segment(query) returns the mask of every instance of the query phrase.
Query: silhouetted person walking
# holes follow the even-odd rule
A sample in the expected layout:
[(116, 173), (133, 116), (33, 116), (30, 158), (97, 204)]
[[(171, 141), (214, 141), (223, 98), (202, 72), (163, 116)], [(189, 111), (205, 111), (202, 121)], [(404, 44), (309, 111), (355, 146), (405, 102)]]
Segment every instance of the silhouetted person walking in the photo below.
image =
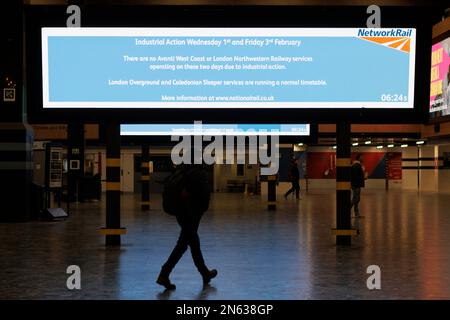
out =
[(293, 158), (291, 167), (289, 173), (289, 180), (291, 181), (292, 185), (291, 189), (285, 194), (285, 198), (287, 199), (287, 198), (291, 193), (295, 191), (296, 199), (300, 199), (300, 194), (299, 196), (300, 190), (300, 186), (299, 182), (300, 176), (298, 166), (298, 160)]
[(351, 183), (352, 193), (351, 208), (354, 208), (355, 217), (360, 217), (359, 207), (361, 191), (361, 188), (365, 187), (365, 177), (364, 170), (362, 164), (362, 155), (358, 155), (352, 165), (351, 170)]
[(189, 246), (194, 263), (202, 277), (204, 284), (208, 284), (212, 278), (217, 277), (217, 269), (210, 270), (206, 267), (200, 246), (200, 240), (198, 234), (198, 228), (203, 214), (208, 210), (210, 198), (210, 189), (207, 174), (203, 165), (182, 165), (176, 168), (176, 172), (180, 173), (184, 175), (182, 181), (183, 185), (180, 200), (179, 198), (181, 210), (176, 214), (176, 218), (181, 230), (177, 243), (167, 261), (162, 267), (161, 271), (157, 280), (157, 283), (163, 286), (167, 289), (174, 289), (177, 287), (170, 282), (169, 275)]

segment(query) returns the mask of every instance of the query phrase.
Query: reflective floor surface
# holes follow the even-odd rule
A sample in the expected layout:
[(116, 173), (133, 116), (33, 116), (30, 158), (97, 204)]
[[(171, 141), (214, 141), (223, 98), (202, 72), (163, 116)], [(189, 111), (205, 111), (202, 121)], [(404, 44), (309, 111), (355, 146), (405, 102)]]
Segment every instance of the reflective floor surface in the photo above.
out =
[[(188, 251), (170, 276), (178, 288), (172, 292), (166, 292), (154, 282), (161, 267), (176, 242), (179, 230), (174, 218), (162, 212), (160, 196), (152, 196), (152, 211), (143, 213), (139, 208), (140, 196), (128, 194), (122, 196), (122, 223), (129, 233), (122, 237), (122, 248), (104, 248), (104, 238), (98, 233), (105, 220), (105, 203), (101, 202), (73, 205), (70, 219), (58, 222), (34, 222), (15, 224), (0, 224), (0, 299), (435, 299), (450, 299), (450, 195), (444, 194), (375, 190), (363, 190), (361, 212), (365, 216), (354, 223), (361, 231), (361, 235), (353, 239), (352, 247), (337, 247), (330, 231), (335, 225), (335, 196), (333, 192), (317, 190), (302, 194), (302, 201), (279, 199), (277, 212), (266, 210), (265, 199), (241, 194), (214, 194), (210, 210), (206, 213), (199, 230), (205, 259), (209, 267), (219, 269), (219, 276), (205, 289)], [(81, 269), (81, 290), (69, 291), (66, 286), (68, 265), (78, 265)], [(378, 265), (381, 269), (381, 290), (368, 290), (365, 283), (370, 275), (365, 272), (369, 265)]]

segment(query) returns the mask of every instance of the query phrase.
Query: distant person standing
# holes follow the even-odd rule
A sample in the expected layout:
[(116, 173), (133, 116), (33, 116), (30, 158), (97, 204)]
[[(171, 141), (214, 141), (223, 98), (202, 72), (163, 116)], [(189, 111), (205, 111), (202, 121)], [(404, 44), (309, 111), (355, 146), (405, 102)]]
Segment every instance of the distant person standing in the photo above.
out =
[(351, 170), (351, 185), (352, 191), (351, 208), (354, 208), (355, 217), (357, 218), (361, 217), (359, 210), (360, 197), (361, 193), (361, 188), (365, 187), (365, 178), (364, 169), (362, 163), (363, 162), (362, 155), (359, 154), (356, 158), (352, 165)]
[(204, 286), (219, 274), (216, 269), (210, 270), (207, 268), (201, 251), (198, 230), (201, 219), (204, 213), (208, 210), (210, 198), (210, 188), (206, 171), (203, 165), (188, 165), (184, 164), (177, 167), (172, 176), (172, 184), (176, 183), (175, 188), (180, 190), (179, 194), (175, 192), (166, 190), (167, 193), (166, 200), (163, 192), (163, 204), (175, 210), (164, 210), (172, 212), (175, 215), (181, 230), (177, 243), (165, 264), (163, 266), (156, 282), (169, 290), (173, 290), (177, 287), (170, 281), (169, 276), (173, 269), (186, 251), (189, 245), (194, 263), (202, 277)]
[(296, 199), (300, 200), (300, 186), (299, 182), (300, 178), (300, 175), (298, 167), (298, 160), (293, 158), (290, 170), (288, 176), (288, 178), (293, 186), (291, 188), (284, 196), (286, 200), (288, 196), (295, 191)]

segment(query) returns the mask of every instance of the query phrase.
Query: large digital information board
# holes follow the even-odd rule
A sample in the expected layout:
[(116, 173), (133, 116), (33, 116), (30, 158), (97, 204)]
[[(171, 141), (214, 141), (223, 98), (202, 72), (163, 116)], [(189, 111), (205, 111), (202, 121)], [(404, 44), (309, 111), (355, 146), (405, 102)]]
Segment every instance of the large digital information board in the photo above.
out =
[(364, 28), (42, 28), (42, 58), (43, 108), (196, 108), (200, 109), (255, 108), (267, 109), (282, 108), (368, 108), (412, 109), (414, 105), (414, 81), (416, 38), (416, 29), (410, 28), (368, 29)]
[(287, 136), (310, 136), (310, 124), (122, 124), (120, 127), (120, 134), (123, 136), (156, 136), (187, 135), (204, 135), (215, 136), (217, 135), (232, 136), (270, 135)]

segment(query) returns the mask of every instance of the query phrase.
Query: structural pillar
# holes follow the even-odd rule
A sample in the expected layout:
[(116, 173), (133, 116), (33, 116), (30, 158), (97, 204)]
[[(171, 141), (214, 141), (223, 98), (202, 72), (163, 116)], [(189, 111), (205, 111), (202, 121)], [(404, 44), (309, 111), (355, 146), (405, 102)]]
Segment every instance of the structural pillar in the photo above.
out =
[(0, 193), (0, 222), (15, 222), (26, 221), (30, 219), (32, 207), (31, 193), (33, 164), (32, 159), (32, 148), (34, 136), (32, 128), (27, 124), (26, 113), (26, 103), (23, 99), (23, 89), (25, 85), (23, 77), (24, 70), (23, 39), (23, 1), (17, 0), (0, 1), (0, 45), (2, 52), (2, 57), (0, 61), (0, 180), (1, 184)]
[(141, 193), (142, 191), (141, 198), (141, 209), (146, 211), (150, 209), (150, 168), (149, 164), (150, 160), (149, 151), (149, 145), (145, 144), (142, 145), (141, 166)]
[[(268, 188), (267, 192), (268, 196), (267, 205), (268, 210), (272, 211), (276, 210), (276, 193), (277, 179), (277, 175), (275, 174), (276, 175), (271, 175), (267, 176), (267, 188)], [(272, 137), (269, 138), (271, 139), (267, 141), (267, 145), (268, 151), (273, 149), (271, 148), (272, 144)]]
[(333, 230), (336, 237), (336, 245), (351, 245), (351, 236), (356, 235), (357, 231), (352, 229), (351, 222), (351, 141), (351, 124), (346, 122), (341, 122), (336, 125), (337, 138), (336, 161), (336, 219), (337, 227)]
[(68, 147), (67, 154), (69, 166), (68, 183), (68, 193), (69, 201), (83, 202), (84, 200), (83, 184), (84, 170), (85, 148), (85, 129), (83, 123), (69, 123), (67, 127), (67, 135)]
[(267, 201), (268, 210), (276, 210), (276, 192), (277, 176), (275, 175), (271, 175), (267, 177), (268, 189), (268, 203)]
[(121, 188), (120, 179), (121, 175), (120, 158), (120, 125), (117, 123), (111, 122), (106, 124), (105, 128), (106, 148), (106, 227), (101, 230), (101, 234), (105, 235), (106, 239), (105, 245), (110, 246), (120, 246), (121, 242), (121, 235), (126, 233), (126, 229), (121, 227), (120, 215), (121, 205)]

